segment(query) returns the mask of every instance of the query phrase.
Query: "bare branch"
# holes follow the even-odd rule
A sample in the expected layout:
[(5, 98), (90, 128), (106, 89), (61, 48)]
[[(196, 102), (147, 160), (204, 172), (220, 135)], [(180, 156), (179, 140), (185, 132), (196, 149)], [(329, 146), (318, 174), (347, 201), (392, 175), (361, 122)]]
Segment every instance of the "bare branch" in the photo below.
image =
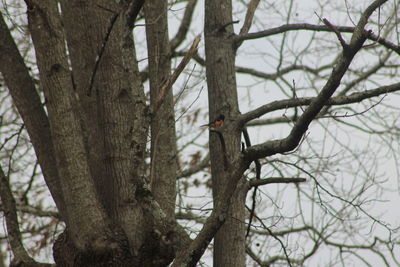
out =
[(175, 70), (173, 74), (169, 76), (169, 77), (163, 84), (160, 90), (160, 93), (157, 100), (155, 104), (155, 108), (153, 111), (155, 114), (162, 104), (168, 92), (172, 87), (175, 82), (190, 60), (197, 52), (197, 49), (201, 38), (199, 34), (194, 40), (190, 48), (183, 59), (182, 60)]
[[(73, 88), (65, 44), (64, 32), (58, 7), (56, 2), (47, 0), (38, 2), (28, 12), (28, 23), (35, 51), (40, 78), (44, 93), (48, 101), (47, 106), (51, 128), (57, 165), (52, 168), (57, 167), (61, 177), (60, 181), (68, 214), (66, 221), (72, 232), (81, 233), (72, 237), (75, 246), (81, 249), (86, 248), (103, 249), (111, 244), (107, 241), (113, 242), (106, 237), (110, 225), (105, 222), (106, 215), (97, 198), (91, 176), (80, 118), (76, 110), (77, 104), (76, 96)], [(85, 216), (76, 211), (77, 206), (91, 207), (84, 210)], [(99, 239), (104, 240), (99, 243), (93, 241)]]
[(285, 183), (296, 183), (305, 182), (308, 180), (305, 178), (294, 178), (270, 177), (272, 178), (260, 179), (251, 179), (248, 183), (249, 188), (247, 189), (251, 189), (251, 187), (254, 187), (268, 184)]
[[(298, 145), (301, 140), (303, 135), (307, 130), (310, 124), (315, 118), (321, 110), (328, 102), (330, 98), (339, 86), (342, 78), (346, 72), (355, 55), (361, 48), (367, 37), (364, 33), (364, 29), (363, 28), (367, 22), (368, 18), (374, 10), (387, 1), (388, 0), (376, 0), (370, 5), (362, 15), (358, 24), (356, 27), (347, 50), (343, 50), (343, 52), (338, 59), (337, 63), (324, 87), (318, 95), (310, 104), (296, 122), (289, 135), (285, 138), (280, 140), (270, 141), (249, 148), (244, 152), (245, 156), (248, 160), (264, 157), (293, 150)], [(250, 118), (249, 113), (243, 115), (240, 122), (243, 126), (248, 121), (245, 117)]]
[(293, 64), (293, 65), (280, 69), (279, 72), (273, 73), (267, 73), (263, 72), (250, 68), (237, 66), (236, 68), (236, 72), (240, 73), (247, 74), (257, 77), (269, 80), (275, 80), (279, 78), (279, 77), (292, 71), (299, 70), (301, 70), (309, 72), (313, 74), (318, 75), (318, 74), (321, 70), (326, 69), (326, 67), (322, 67), (317, 69), (314, 69), (305, 65), (301, 65)]
[(125, 13), (126, 23), (129, 28), (133, 28), (137, 17), (144, 4), (145, 0), (133, 0), (129, 5), (127, 10)]
[[(281, 246), (281, 247), (283, 250), (285, 257), (272, 257), (272, 259), (285, 259), (290, 267), (292, 267), (292, 264), (290, 263), (297, 261), (293, 259), (290, 259), (287, 251), (286, 247), (281, 239), (272, 232), (269, 227), (267, 227), (261, 218), (260, 218), (256, 215), (254, 215), (259, 221), (264, 228), (265, 229), (269, 232), (270, 236), (272, 236)], [(246, 252), (250, 254), (249, 252), (250, 248), (246, 248)], [(269, 266), (269, 264), (265, 265), (268, 266)], [(260, 264), (263, 265), (265, 264)]]
[[(282, 25), (278, 27), (272, 28), (262, 31), (235, 36), (235, 40), (236, 42), (253, 39), (262, 38), (274, 35), (283, 33), (289, 31), (305, 30), (316, 31), (320, 31), (331, 32), (332, 29), (325, 25), (319, 25), (304, 23), (299, 23), (295, 24), (288, 24)], [(344, 26), (337, 26), (337, 31), (351, 33), (354, 31), (354, 27)]]
[[(279, 77), (292, 71), (299, 70), (303, 70), (318, 76), (318, 73), (326, 69), (331, 66), (331, 64), (322, 66), (316, 69), (309, 67), (310, 66), (294, 64), (287, 67), (280, 69), (280, 71), (275, 73), (268, 73), (256, 70), (248, 67), (236, 66), (235, 69), (237, 73), (248, 74), (253, 76), (270, 80), (275, 80), (279, 78)], [(193, 57), (194, 60), (202, 66), (205, 66), (205, 60), (196, 53)], [(173, 56), (183, 56), (188, 52), (180, 51), (176, 51)], [(148, 73), (143, 71), (143, 76), (147, 77)]]
[[(279, 231), (275, 231), (274, 230), (273, 235), (277, 236), (281, 236), (288, 235), (294, 233), (311, 230), (314, 230), (314, 228), (310, 226), (306, 225), (305, 225), (301, 227), (287, 229)], [(262, 235), (270, 235), (272, 234), (268, 231), (253, 229), (252, 232)]]
[(332, 29), (333, 32), (337, 35), (338, 39), (340, 42), (343, 48), (343, 49), (347, 49), (348, 45), (344, 39), (343, 38), (340, 32), (336, 27), (337, 26), (332, 25), (325, 17), (323, 20), (322, 18), (323, 23), (328, 26), (328, 27)]
[(246, 123), (246, 127), (250, 127), (259, 126), (276, 124), (281, 123), (286, 123), (293, 122), (295, 118), (294, 116), (280, 116), (282, 117), (278, 117), (263, 119), (253, 120)]
[[(43, 210), (39, 207), (36, 207), (28, 205), (24, 205), (20, 203), (16, 203), (16, 208), (18, 212), (20, 212), (30, 214), (39, 217), (51, 217), (57, 219), (61, 219), (58, 212), (54, 211), (49, 211)], [(4, 205), (0, 205), (0, 211), (5, 211), (5, 209)]]
[[(261, 0), (251, 0), (248, 5), (244, 23), (240, 31), (240, 35), (247, 34), (249, 31), (250, 27), (251, 27), (255, 12), (260, 1)], [(243, 41), (236, 43), (236, 49), (241, 45)]]
[[(287, 24), (274, 28), (258, 32), (251, 33), (240, 35), (235, 36), (235, 42), (241, 42), (245, 40), (249, 40), (254, 39), (267, 37), (272, 35), (279, 34), (283, 33), (287, 31), (292, 31), (303, 30), (331, 32), (332, 30), (331, 28), (325, 25), (319, 25), (304, 23), (297, 24)], [(387, 48), (392, 50), (399, 54), (400, 54), (400, 45), (396, 45), (396, 44), (390, 41), (385, 39), (378, 35), (363, 29), (363, 34), (370, 40), (375, 41), (379, 43)], [(355, 27), (345, 26), (334, 26), (339, 32), (350, 33), (355, 32)]]
[(14, 256), (13, 262), (12, 264), (16, 266), (22, 265), (37, 266), (50, 266), (50, 264), (40, 264), (34, 261), (28, 254), (24, 247), (22, 242), (22, 238), (19, 227), (17, 212), (15, 201), (10, 188), (8, 180), (0, 166), (0, 198), (4, 208), (4, 213), (6, 221), (9, 242)]
[(202, 170), (208, 166), (210, 165), (210, 156), (208, 153), (199, 163), (192, 166), (187, 169), (183, 170), (182, 172), (178, 173), (177, 177), (178, 179), (191, 176), (192, 175)]
[(61, 216), (65, 216), (65, 205), (62, 192), (60, 186), (59, 175), (56, 167), (56, 163), (53, 146), (53, 140), (51, 136), (49, 122), (43, 106), (35, 87), (35, 84), (13, 39), (10, 33), (1, 13), (0, 14), (0, 70), (11, 95), (20, 115), (23, 120), (29, 135), (42, 170), (45, 181), (60, 212)]
[(225, 30), (228, 26), (239, 23), (239, 20), (233, 20), (235, 21), (231, 21), (224, 24), (215, 30), (215, 32), (220, 32)]
[(190, 244), (190, 246), (183, 250), (179, 251), (172, 266), (196, 266), (196, 264), (217, 232), (223, 224), (227, 218), (227, 213), (231, 205), (231, 200), (236, 190), (240, 190), (240, 186), (237, 185), (244, 171), (248, 168), (248, 164), (241, 159), (231, 166), (234, 166), (233, 170), (226, 176), (232, 180), (228, 183), (214, 207), (213, 211), (204, 224), (202, 229), (195, 239)]
[(251, 26), (254, 15), (257, 7), (260, 1), (261, 0), (251, 0), (248, 5), (248, 8), (246, 14), (244, 23), (240, 31), (240, 34), (247, 34)]
[[(271, 103), (267, 104), (247, 113), (241, 115), (240, 119), (243, 124), (251, 120), (273, 111), (295, 107), (309, 105), (319, 97), (312, 97), (310, 98), (300, 98), (275, 101)], [(358, 103), (366, 99), (367, 99), (392, 92), (400, 91), (400, 83), (396, 83), (394, 84), (380, 87), (362, 92), (358, 92), (345, 96), (339, 96), (333, 97), (326, 102), (325, 106), (343, 105), (346, 104)], [(272, 121), (273, 122), (277, 121), (278, 122), (286, 122), (290, 120), (287, 118), (283, 118), (279, 121), (278, 118)], [(261, 123), (270, 122), (269, 120)]]
[(176, 213), (175, 216), (177, 220), (190, 220), (194, 221), (198, 223), (204, 224), (205, 220), (204, 218), (189, 211), (185, 213), (181, 212)]
[[(250, 232), (251, 226), (255, 211), (256, 203), (256, 198), (258, 186), (254, 186), (254, 188), (252, 196), (252, 205), (250, 209), (250, 213), (249, 218), (248, 225), (246, 233), (246, 238), (248, 237)], [(258, 158), (253, 162), (255, 163), (256, 179), (256, 180), (260, 180), (261, 178), (261, 170), (262, 166)], [(251, 142), (249, 134), (247, 130), (247, 128), (244, 128), (242, 132), (243, 136), (245, 140), (246, 147), (250, 147), (251, 146)]]
[(171, 50), (174, 51), (182, 42), (185, 38), (189, 29), (192, 18), (197, 0), (189, 0), (186, 6), (184, 15), (183, 17), (180, 25), (178, 31), (175, 36), (170, 42)]

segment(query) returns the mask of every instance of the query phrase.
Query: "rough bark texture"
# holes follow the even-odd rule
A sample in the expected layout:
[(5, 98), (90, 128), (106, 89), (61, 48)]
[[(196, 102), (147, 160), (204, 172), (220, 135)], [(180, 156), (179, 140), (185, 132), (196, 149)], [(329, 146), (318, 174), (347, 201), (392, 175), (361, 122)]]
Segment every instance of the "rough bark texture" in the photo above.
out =
[[(146, 32), (149, 62), (150, 93), (152, 114), (151, 123), (151, 188), (155, 198), (166, 212), (168, 216), (174, 217), (176, 192), (176, 176), (177, 164), (174, 107), (173, 94), (172, 89), (165, 93), (160, 90), (162, 85), (168, 78), (170, 74), (170, 47), (168, 35), (167, 10), (167, 1), (159, 0), (155, 1), (146, 1), (145, 6)], [(162, 101), (161, 107), (158, 105)]]
[(112, 220), (117, 220), (125, 232), (130, 243), (132, 253), (137, 254), (143, 244), (144, 234), (135, 230), (142, 228), (144, 223), (143, 215), (139, 206), (134, 197), (136, 188), (135, 182), (143, 173), (145, 146), (138, 143), (138, 139), (145, 140), (147, 129), (145, 115), (143, 89), (139, 82), (139, 78), (135, 56), (133, 39), (123, 13), (119, 13), (122, 7), (108, 2), (103, 5), (80, 1), (63, 1), (62, 5), (72, 66), (75, 85), (84, 113), (83, 125), (86, 131), (86, 142), (92, 174), (102, 203)]
[(54, 166), (56, 165), (54, 155), (53, 143), (48, 119), (35, 87), (35, 85), (11, 35), (4, 20), (0, 13), (0, 70), (8, 87), (18, 111), (24, 122), (34, 148), (46, 182), (59, 211), (61, 217), (66, 218), (66, 211), (60, 184), (58, 171)]
[[(176, 71), (170, 80), (171, 48), (176, 49), (184, 39), (197, 0), (190, 0), (179, 30), (175, 38), (169, 41), (167, 19), (168, 1), (161, 0), (147, 1), (139, 0), (105, 1), (60, 0), (26, 0), (29, 30), (34, 46), (40, 81), (46, 100), (45, 107), (41, 102), (37, 89), (4, 21), (0, 15), (0, 69), (31, 139), (47, 184), (66, 225), (66, 230), (58, 237), (53, 249), (56, 266), (167, 266), (174, 260), (174, 266), (195, 266), (214, 237), (214, 266), (245, 266), (245, 197), (249, 184), (242, 178), (252, 160), (292, 150), (298, 145), (305, 132), (324, 106), (354, 102), (386, 92), (398, 91), (399, 83), (350, 95), (331, 98), (356, 54), (371, 35), (364, 28), (371, 13), (387, 0), (375, 0), (362, 15), (349, 44), (342, 41), (343, 51), (325, 85), (316, 97), (273, 102), (243, 115), (239, 113), (235, 74), (235, 51), (241, 41), (247, 38), (251, 19), (258, 0), (251, 1), (241, 39), (234, 36), (231, 0), (205, 0), (205, 43), (210, 122), (221, 114), (225, 114), (225, 126), (210, 132), (210, 155), (214, 203), (213, 211), (193, 241), (175, 219), (176, 178), (177, 160), (173, 92), (170, 86), (180, 73)], [(286, 138), (270, 141), (241, 150), (240, 140), (241, 128), (249, 121), (269, 111), (308, 104)], [(20, 266), (38, 266), (24, 249), (18, 223), (17, 210), (8, 179), (0, 169), (0, 195), (4, 208), (9, 238), (16, 264)], [(150, 90), (150, 106), (147, 105), (135, 51), (132, 28), (143, 5), (145, 10)], [(151, 167), (146, 171), (146, 147), (149, 128), (151, 132)], [(252, 183), (259, 185), (274, 181), (270, 179)], [(182, 72), (184, 64), (176, 68)]]
[(88, 119), (81, 119), (85, 130), (85, 137), (86, 145), (89, 156), (89, 163), (93, 177), (96, 177), (96, 186), (98, 190), (100, 198), (107, 211), (111, 210), (112, 203), (111, 194), (107, 193), (107, 185), (111, 192), (112, 186), (111, 181), (107, 181), (104, 164), (98, 164), (104, 154), (104, 134), (100, 127), (101, 116), (100, 112), (100, 108), (97, 104), (99, 99), (98, 92), (99, 87), (97, 81), (93, 81), (91, 89), (92, 95), (88, 96), (89, 87), (91, 75), (93, 74), (96, 57), (100, 48), (101, 42), (104, 37), (107, 27), (107, 19), (110, 15), (104, 16), (104, 20), (96, 19), (95, 10), (100, 11), (87, 1), (61, 1), (62, 15), (68, 48), (70, 56), (74, 86), (79, 98), (82, 109), (82, 115)]
[[(239, 115), (238, 108), (235, 73), (235, 53), (232, 41), (233, 33), (231, 0), (226, 0), (222, 1), (208, 0), (205, 4), (205, 35), (206, 57), (206, 69), (209, 103), (209, 111), (210, 121), (217, 118), (221, 114), (225, 114), (225, 123), (228, 124)], [(245, 193), (241, 192), (233, 198), (231, 207), (226, 221), (214, 238), (214, 266), (245, 266), (245, 238), (244, 234), (245, 230), (244, 220), (245, 210)], [(210, 132), (210, 154), (213, 189), (214, 205), (219, 205), (218, 200), (231, 178), (227, 176), (228, 170), (225, 171), (224, 154), (221, 148), (221, 140), (215, 132)], [(226, 149), (228, 160), (228, 169), (233, 161), (232, 157), (240, 154), (240, 131), (224, 131), (222, 132), (226, 145)]]
[[(81, 249), (99, 245), (100, 248), (105, 244), (94, 244), (89, 240), (101, 240), (105, 235), (106, 225), (103, 212), (97, 201), (96, 195), (93, 186), (85, 150), (84, 142), (76, 104), (70, 72), (65, 49), (65, 41), (60, 18), (57, 8), (57, 4), (53, 1), (40, 1), (29, 6), (28, 15), (29, 27), (35, 48), (37, 62), (40, 73), (40, 78), (47, 101), (51, 133), (54, 143), (54, 148), (57, 165), (61, 178), (61, 186), (63, 190), (68, 216), (66, 223), (72, 230), (72, 238), (77, 247)], [(87, 216), (91, 218), (90, 224), (83, 218)]]
[(19, 229), (15, 200), (12, 194), (10, 187), (9, 182), (2, 169), (0, 167), (0, 199), (5, 210), (4, 214), (5, 216), (9, 242), (11, 247), (14, 254), (13, 263), (16, 265), (20, 264), (22, 265), (31, 263), (35, 263), (30, 257), (24, 247), (22, 242), (21, 233)]

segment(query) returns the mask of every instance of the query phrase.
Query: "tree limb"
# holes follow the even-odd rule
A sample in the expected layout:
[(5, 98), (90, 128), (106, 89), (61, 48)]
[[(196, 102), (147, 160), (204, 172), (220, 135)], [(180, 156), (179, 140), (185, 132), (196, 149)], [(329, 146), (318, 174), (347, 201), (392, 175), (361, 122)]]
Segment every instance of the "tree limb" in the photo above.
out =
[[(246, 234), (246, 239), (249, 235), (253, 218), (255, 212), (256, 202), (256, 198), (258, 186), (254, 186), (254, 188), (252, 198), (252, 206), (250, 210), (249, 220), (247, 229)], [(255, 163), (256, 175), (256, 180), (259, 180), (261, 177), (261, 170), (262, 166), (259, 159), (257, 159), (253, 162)], [(244, 139), (245, 139), (246, 147), (250, 147), (251, 146), (251, 142), (249, 134), (246, 127), (245, 127), (242, 132)]]
[(2, 14), (0, 14), (0, 71), (2, 74), (9, 91), (28, 132), (43, 173), (44, 178), (57, 207), (61, 215), (65, 219), (66, 213), (64, 200), (60, 185), (59, 174), (56, 167), (53, 145), (53, 140), (51, 136), (49, 121), (46, 114), (38, 93), (36, 92), (35, 84), (13, 39), (3, 18)]
[(294, 116), (281, 116), (279, 117), (268, 118), (264, 119), (252, 120), (247, 123), (246, 122), (246, 127), (250, 127), (268, 125), (282, 123), (288, 123), (294, 121)]
[[(261, 144), (250, 147), (244, 153), (247, 160), (251, 160), (293, 150), (298, 145), (309, 126), (321, 110), (328, 102), (330, 98), (339, 86), (342, 78), (346, 72), (355, 55), (361, 48), (367, 37), (365, 34), (364, 27), (366, 24), (369, 17), (375, 9), (386, 2), (388, 0), (376, 0), (364, 11), (355, 29), (348, 48), (344, 50), (338, 59), (337, 64), (333, 69), (331, 75), (319, 94), (310, 103), (308, 107), (299, 118), (296, 122), (289, 135), (285, 138), (280, 140), (268, 141)], [(246, 120), (250, 117), (249, 113), (242, 115), (240, 122), (243, 126), (248, 120)]]
[(144, 4), (145, 0), (133, 0), (129, 5), (126, 12), (125, 13), (126, 22), (128, 27), (132, 29), (133, 29), (134, 25), (135, 22), (138, 15)]
[(172, 87), (175, 82), (190, 60), (197, 52), (197, 49), (201, 38), (199, 34), (194, 40), (190, 48), (186, 54), (173, 73), (168, 78), (163, 84), (160, 90), (160, 93), (156, 102), (154, 110), (151, 112), (156, 113), (162, 104), (168, 92)]
[[(313, 74), (318, 75), (321, 71), (326, 69), (331, 66), (331, 64), (322, 66), (316, 69), (309, 67), (310, 66), (294, 64), (287, 67), (280, 69), (280, 71), (275, 73), (268, 73), (256, 70), (248, 67), (236, 66), (235, 69), (236, 73), (248, 74), (253, 76), (270, 80), (275, 80), (279, 78), (279, 77), (292, 71), (299, 70), (303, 70)], [(202, 66), (205, 66), (205, 60), (197, 53), (192, 57), (196, 62)], [(182, 51), (174, 52), (173, 56), (183, 56), (188, 52)], [(148, 74), (145, 70), (142, 74), (147, 77)]]
[[(238, 35), (235, 38), (235, 42), (241, 42), (245, 40), (249, 40), (253, 39), (262, 38), (277, 34), (283, 33), (287, 31), (294, 31), (303, 30), (318, 31), (333, 32), (332, 28), (325, 25), (319, 25), (304, 23), (299, 23), (297, 24), (287, 24), (277, 27), (257, 32)], [(390, 41), (385, 39), (378, 35), (370, 32), (364, 29), (361, 33), (368, 37), (369, 40), (375, 41), (379, 43), (387, 48), (392, 50), (399, 54), (400, 54), (400, 45), (397, 45)], [(345, 26), (335, 26), (336, 30), (340, 32), (351, 33), (355, 31), (355, 27)]]
[(239, 158), (232, 166), (235, 166), (227, 176), (230, 180), (214, 207), (212, 212), (205, 222), (200, 232), (187, 248), (178, 252), (174, 262), (172, 266), (176, 267), (187, 266), (191, 266), (195, 267), (197, 263), (203, 254), (207, 247), (227, 218), (227, 213), (231, 205), (232, 196), (235, 195), (235, 190), (241, 190), (241, 186), (237, 186), (242, 175), (249, 165), (247, 161), (243, 160), (243, 158)]
[(5, 216), (8, 235), (8, 239), (14, 256), (12, 263), (12, 265), (19, 266), (50, 266), (50, 264), (37, 263), (34, 259), (30, 257), (24, 247), (22, 242), (22, 238), (19, 227), (17, 212), (15, 201), (10, 188), (9, 182), (3, 171), (0, 166), (0, 198), (4, 208), (4, 214)]
[(191, 176), (192, 174), (196, 173), (210, 165), (210, 156), (208, 153), (200, 162), (178, 173), (177, 177), (178, 179)]
[(338, 39), (340, 42), (343, 48), (343, 49), (347, 49), (348, 44), (346, 42), (343, 38), (339, 30), (325, 18), (321, 20), (323, 21), (323, 23), (327, 26), (332, 29), (333, 32), (337, 35)]
[[(20, 212), (30, 214), (39, 217), (51, 217), (59, 220), (61, 219), (59, 213), (55, 211), (49, 211), (43, 210), (39, 207), (29, 206), (31, 205), (26, 205), (19, 203), (17, 203), (16, 206), (17, 211)], [(5, 209), (4, 205), (0, 205), (0, 211), (5, 211)]]
[(273, 73), (268, 73), (260, 71), (250, 68), (238, 66), (235, 68), (237, 73), (247, 74), (260, 78), (266, 79), (269, 80), (275, 80), (281, 76), (295, 70), (302, 70), (311, 73), (315, 75), (319, 75), (317, 74), (324, 69), (326, 69), (326, 67), (321, 67), (317, 69), (314, 69), (305, 65), (301, 65), (293, 64), (293, 65), (280, 69), (279, 72)]
[(250, 188), (268, 184), (285, 183), (296, 183), (305, 182), (307, 181), (306, 178), (294, 178), (270, 177), (271, 178), (261, 179), (252, 179), (249, 181), (248, 182), (248, 186), (249, 190)]
[(184, 15), (181, 21), (178, 31), (174, 37), (170, 42), (171, 50), (173, 51), (182, 43), (186, 36), (190, 26), (191, 21), (192, 23), (192, 18), (197, 1), (198, 0), (189, 0), (186, 6)]
[[(106, 223), (106, 215), (96, 195), (91, 175), (83, 133), (77, 108), (77, 99), (73, 88), (67, 55), (64, 33), (57, 3), (51, 0), (41, 0), (33, 4), (28, 12), (28, 23), (35, 51), (40, 78), (47, 101), (47, 107), (53, 140), (57, 167), (61, 177), (60, 181), (68, 215), (66, 222), (73, 234), (73, 241), (76, 248), (84, 250), (89, 248), (95, 250), (108, 249), (112, 242), (106, 235), (110, 232), (110, 225)], [(101, 239), (101, 242), (94, 242)], [(84, 207), (79, 209), (76, 207)]]
[[(262, 106), (254, 110), (247, 113), (241, 115), (239, 119), (241, 122), (243, 124), (251, 120), (259, 117), (267, 113), (278, 110), (301, 106), (309, 105), (315, 101), (316, 101), (319, 96), (315, 97), (290, 99), (275, 101), (268, 104)], [(339, 96), (333, 97), (326, 101), (325, 106), (331, 106), (358, 103), (366, 99), (367, 99), (392, 92), (400, 91), (400, 83), (396, 83), (391, 85), (379, 87), (374, 89), (367, 90), (363, 92), (356, 92), (346, 96)], [(278, 122), (286, 122), (289, 120), (286, 118), (282, 118), (282, 121), (279, 120)], [(266, 122), (269, 122), (268, 118)]]
[[(260, 1), (261, 0), (252, 0), (248, 3), (247, 7), (247, 11), (245, 16), (245, 20), (243, 25), (240, 31), (240, 35), (247, 34), (249, 31), (250, 27), (251, 27), (255, 12)], [(243, 41), (235, 43), (236, 47), (236, 49), (241, 45)]]

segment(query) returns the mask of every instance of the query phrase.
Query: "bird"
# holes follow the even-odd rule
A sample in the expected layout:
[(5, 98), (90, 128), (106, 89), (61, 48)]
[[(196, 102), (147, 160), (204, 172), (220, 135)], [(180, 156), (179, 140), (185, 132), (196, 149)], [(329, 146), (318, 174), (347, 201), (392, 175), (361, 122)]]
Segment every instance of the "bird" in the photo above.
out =
[(203, 127), (206, 126), (210, 129), (212, 130), (222, 127), (224, 123), (225, 116), (222, 114), (218, 116), (217, 119), (207, 124), (202, 125), (199, 127)]

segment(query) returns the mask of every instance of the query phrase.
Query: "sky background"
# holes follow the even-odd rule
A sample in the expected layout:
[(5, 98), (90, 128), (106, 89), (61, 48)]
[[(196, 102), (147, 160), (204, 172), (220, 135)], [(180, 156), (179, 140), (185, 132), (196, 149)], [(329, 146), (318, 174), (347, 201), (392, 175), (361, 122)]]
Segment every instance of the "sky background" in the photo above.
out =
[[(322, 119), (312, 123), (302, 144), (293, 155), (277, 155), (268, 160), (284, 160), (292, 164), (302, 164), (315, 179), (328, 188), (335, 188), (337, 194), (352, 195), (362, 189), (371, 201), (363, 204), (370, 214), (394, 228), (400, 226), (400, 191), (398, 158), (399, 146), (399, 135), (394, 134), (390, 137), (367, 133), (354, 126), (368, 126), (380, 130), (381, 126), (371, 123), (371, 117), (390, 126), (398, 133), (398, 111), (399, 95), (391, 94), (336, 110), (341, 120), (348, 124), (339, 123), (332, 118)], [(253, 68), (266, 73), (275, 73), (281, 60), (281, 69), (294, 63), (316, 67), (330, 64), (340, 51), (340, 45), (334, 33), (317, 33), (301, 31), (249, 41), (245, 41), (238, 51), (236, 66)], [(257, 213), (264, 217), (267, 225), (274, 231), (300, 225), (304, 221), (319, 225), (327, 224), (329, 220), (335, 221), (330, 214), (333, 209), (341, 209), (344, 203), (321, 191), (326, 207), (318, 205), (315, 181), (307, 176), (308, 182), (300, 185), (301, 194), (294, 185), (269, 185), (261, 187), (257, 198)], [(203, 156), (207, 153), (208, 132), (198, 126), (208, 122), (208, 112), (207, 89), (204, 68), (192, 61), (174, 87), (175, 95), (183, 93), (176, 105), (177, 133), (180, 145), (186, 145), (180, 156), (181, 161), (189, 161), (192, 155), (200, 151)], [(290, 23), (304, 23), (321, 24), (318, 17), (324, 17), (334, 24), (351, 26), (358, 19), (359, 13), (370, 1), (293, 1), (290, 8), (290, 1), (261, 1), (250, 33)], [(284, 76), (285, 80), (272, 81), (239, 74), (237, 78), (240, 111), (244, 113), (262, 105), (276, 100), (287, 99), (292, 85), (296, 88), (297, 97), (315, 96), (325, 83), (325, 76), (329, 75), (331, 67), (320, 72), (321, 78), (300, 71), (292, 72)], [(182, 188), (197, 179), (204, 185), (192, 187), (178, 196), (178, 208), (204, 216), (210, 213), (212, 206), (212, 198), (209, 190), (205, 185), (210, 178), (207, 170), (187, 179), (180, 180), (178, 186)], [(373, 236), (388, 236), (388, 231), (378, 224), (367, 220), (364, 213), (351, 208), (344, 208), (341, 215), (349, 220), (338, 221), (327, 230), (332, 232), (332, 239), (341, 238), (341, 234), (335, 235), (334, 227), (350, 226), (355, 218), (362, 218), (362, 225), (361, 236), (347, 236), (347, 242), (358, 242), (363, 236), (368, 244)], [(269, 126), (248, 128), (253, 144), (287, 136), (292, 124), (275, 124)], [(202, 34), (199, 53), (204, 59), (203, 12), (205, 2), (199, 0), (186, 41), (178, 50), (187, 50), (195, 36)], [(135, 31), (137, 54), (142, 70), (147, 64), (147, 57), (143, 21), (139, 21)], [(335, 250), (324, 246), (306, 265), (311, 266), (326, 266), (328, 260), (337, 261), (337, 266), (341, 266)], [(359, 86), (356, 90), (372, 89), (381, 85), (399, 82), (398, 75), (378, 75)], [(352, 66), (365, 69), (379, 61), (376, 49), (358, 56)], [(295, 255), (309, 249), (310, 245), (304, 235), (284, 240)], [(179, 4), (170, 9), (170, 38), (175, 34), (184, 10), (184, 4)], [(276, 241), (261, 237), (252, 241), (261, 245), (256, 248), (259, 252), (282, 253)], [(234, 25), (235, 33), (239, 32), (244, 20), (245, 5), (235, 1), (233, 20), (240, 20)], [(22, 186), (34, 168), (22, 168), (11, 176), (17, 187)], [(52, 205), (48, 192), (42, 191), (42, 182), (39, 178), (36, 184), (41, 195), (37, 198), (38, 204), (45, 206)], [(277, 164), (284, 174), (291, 177), (304, 176), (297, 168), (282, 164)], [(24, 10), (12, 10), (13, 23), (26, 23)], [(294, 114), (289, 109), (266, 114), (263, 118), (285, 117)], [(0, 107), (9, 120), (13, 115), (5, 111), (12, 106), (11, 98), (3, 98)], [(279, 175), (270, 163), (263, 166), (263, 178)], [(372, 252), (360, 253), (377, 266), (381, 266), (382, 260)], [(24, 156), (21, 166), (33, 158), (32, 150), (28, 152), (20, 151)], [(198, 223), (181, 221), (195, 232), (201, 228)], [(399, 65), (399, 55), (391, 54), (388, 60), (390, 64)], [(52, 255), (48, 248), (38, 257), (45, 262)], [(382, 15), (391, 12), (393, 1), (381, 10)], [(207, 266), (212, 266), (210, 252), (202, 260)], [(27, 33), (23, 26), (12, 33), (22, 36)], [(355, 72), (344, 76), (344, 84), (354, 78)], [(198, 120), (188, 123), (188, 118), (199, 112)], [(3, 127), (0, 137), (2, 142), (8, 137)], [(347, 266), (360, 266), (361, 261), (353, 260)], [(378, 25), (368, 25), (375, 33), (380, 31)], [(25, 221), (26, 224), (43, 224), (33, 221)], [(364, 183), (368, 180), (377, 182), (372, 188), (371, 183)], [(345, 40), (350, 40), (350, 34), (343, 34)], [(34, 55), (32, 50), (27, 50), (31, 59)], [(398, 44), (394, 36), (388, 36), (392, 41)], [(32, 64), (32, 72), (37, 73), (36, 67)], [(378, 21), (376, 12), (371, 18)], [(254, 174), (248, 172), (248, 178), (253, 178)], [(0, 233), (5, 233), (4, 222)], [(348, 116), (358, 112), (359, 116)], [(280, 215), (289, 216), (283, 220)], [(282, 47), (282, 37), (286, 41)], [(310, 202), (306, 195), (315, 201)], [(180, 58), (174, 64), (179, 64)]]

